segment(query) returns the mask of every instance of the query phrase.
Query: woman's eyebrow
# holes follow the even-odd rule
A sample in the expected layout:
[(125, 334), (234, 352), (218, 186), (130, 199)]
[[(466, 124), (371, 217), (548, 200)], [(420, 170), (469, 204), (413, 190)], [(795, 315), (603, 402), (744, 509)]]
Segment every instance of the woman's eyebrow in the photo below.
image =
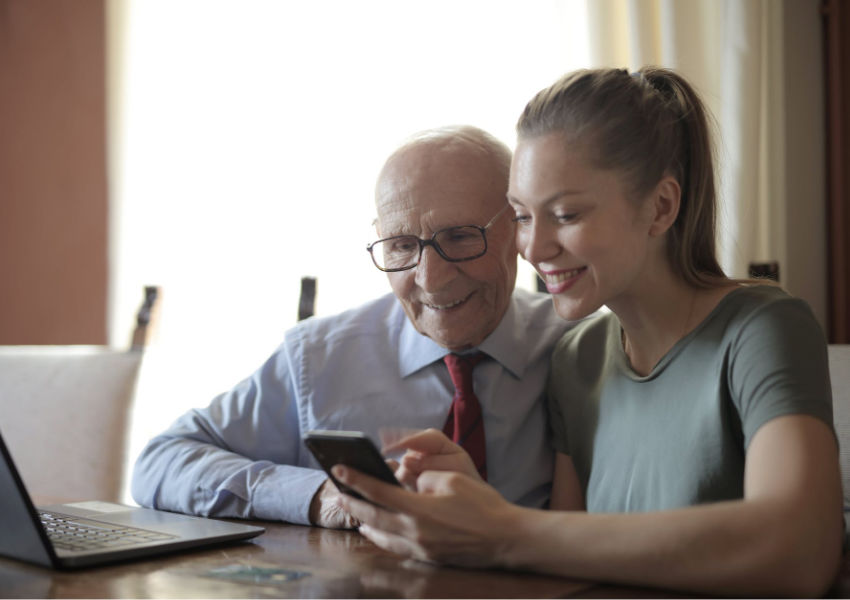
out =
[[(562, 198), (572, 196), (583, 194), (585, 190), (571, 188), (556, 192), (543, 200), (542, 204), (547, 205)], [(524, 204), (518, 199), (509, 193), (507, 197), (508, 202), (524, 206)]]

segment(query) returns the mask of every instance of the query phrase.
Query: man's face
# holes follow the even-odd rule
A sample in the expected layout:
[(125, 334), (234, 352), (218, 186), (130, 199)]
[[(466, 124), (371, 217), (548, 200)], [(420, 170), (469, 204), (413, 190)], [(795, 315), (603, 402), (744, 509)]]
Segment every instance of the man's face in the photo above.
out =
[[(464, 262), (447, 262), (430, 246), (423, 250), (419, 264), (411, 270), (387, 273), (392, 289), (401, 302), (408, 317), (419, 332), (450, 350), (459, 351), (478, 345), (497, 327), (507, 308), (516, 279), (517, 259), (513, 222), (509, 210), (501, 214), (486, 232), (488, 248), (484, 256)], [(408, 149), (393, 157), (383, 170), (377, 188), (378, 231), (381, 238), (406, 234), (429, 240), (436, 231), (455, 226), (472, 225), (484, 226), (505, 206), (507, 181), (495, 161), (458, 144), (451, 148), (426, 144)]]

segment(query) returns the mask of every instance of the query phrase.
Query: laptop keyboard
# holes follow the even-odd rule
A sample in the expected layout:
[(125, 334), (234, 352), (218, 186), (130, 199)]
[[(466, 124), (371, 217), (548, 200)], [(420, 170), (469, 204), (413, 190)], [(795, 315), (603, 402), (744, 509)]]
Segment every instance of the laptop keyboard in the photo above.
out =
[(39, 511), (41, 521), (51, 541), (56, 548), (73, 551), (101, 549), (105, 550), (154, 541), (159, 541), (177, 538), (177, 536), (147, 530), (104, 523), (71, 516), (43, 511)]

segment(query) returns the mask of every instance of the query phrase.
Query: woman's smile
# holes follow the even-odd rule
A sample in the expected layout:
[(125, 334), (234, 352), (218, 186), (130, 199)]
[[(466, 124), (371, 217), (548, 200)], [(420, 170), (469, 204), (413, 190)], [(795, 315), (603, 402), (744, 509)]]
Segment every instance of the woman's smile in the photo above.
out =
[(538, 270), (546, 286), (547, 290), (550, 294), (557, 294), (565, 292), (573, 286), (584, 274), (587, 270), (587, 266), (577, 268), (568, 270), (556, 270), (548, 271)]

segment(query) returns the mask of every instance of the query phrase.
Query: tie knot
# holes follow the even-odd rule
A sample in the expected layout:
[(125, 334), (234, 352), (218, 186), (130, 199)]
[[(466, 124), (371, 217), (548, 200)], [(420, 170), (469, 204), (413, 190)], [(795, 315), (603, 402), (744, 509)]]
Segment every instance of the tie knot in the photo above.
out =
[(443, 360), (447, 366), (452, 381), (457, 391), (462, 394), (472, 393), (472, 368), (481, 361), (485, 356), (481, 351), (475, 353), (466, 355), (450, 354), (446, 355)]

